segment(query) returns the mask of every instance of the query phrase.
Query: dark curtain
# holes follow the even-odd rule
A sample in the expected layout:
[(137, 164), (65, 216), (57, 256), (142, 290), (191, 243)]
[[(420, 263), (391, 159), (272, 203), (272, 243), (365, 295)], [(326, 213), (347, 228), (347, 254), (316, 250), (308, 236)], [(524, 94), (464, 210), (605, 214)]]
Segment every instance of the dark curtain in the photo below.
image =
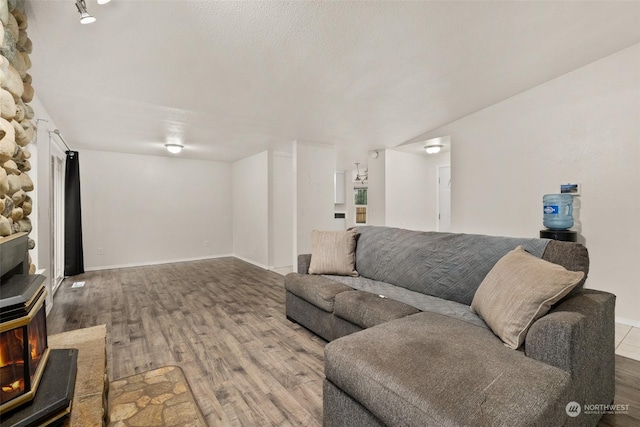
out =
[(64, 276), (73, 276), (84, 272), (83, 248), (82, 237), (81, 210), (79, 156), (77, 151), (67, 151), (65, 174), (65, 231), (64, 254)]

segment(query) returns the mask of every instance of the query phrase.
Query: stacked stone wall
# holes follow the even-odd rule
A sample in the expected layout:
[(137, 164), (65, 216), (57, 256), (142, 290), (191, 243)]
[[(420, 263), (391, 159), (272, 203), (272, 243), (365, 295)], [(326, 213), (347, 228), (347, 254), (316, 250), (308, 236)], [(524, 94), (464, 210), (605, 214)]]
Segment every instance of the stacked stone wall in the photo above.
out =
[[(32, 43), (27, 34), (27, 22), (24, 0), (0, 0), (0, 237), (5, 237), (17, 232), (31, 232), (32, 226), (30, 216), (32, 212), (33, 202), (29, 194), (34, 190), (34, 184), (27, 172), (31, 170), (29, 145), (35, 136), (34, 111), (28, 104), (32, 101), (34, 94), (31, 75), (27, 72), (31, 67), (30, 55), (32, 51)], [(29, 248), (33, 249), (35, 242), (29, 238)], [(30, 269), (32, 273), (36, 270), (32, 263)]]

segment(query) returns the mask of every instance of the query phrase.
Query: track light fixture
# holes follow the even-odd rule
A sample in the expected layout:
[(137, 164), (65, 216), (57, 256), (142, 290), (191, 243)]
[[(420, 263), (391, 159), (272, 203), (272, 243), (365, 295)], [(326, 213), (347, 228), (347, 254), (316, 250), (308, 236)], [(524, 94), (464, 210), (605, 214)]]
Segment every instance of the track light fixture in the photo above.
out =
[(80, 20), (81, 24), (87, 24), (92, 23), (96, 21), (96, 18), (89, 14), (87, 10), (85, 0), (76, 0), (76, 6), (81, 16)]
[[(86, 5), (85, 0), (76, 0), (75, 4), (81, 16), (80, 20), (81, 24), (89, 24), (95, 22), (96, 18), (89, 14)], [(98, 5), (103, 5), (108, 3), (112, 0), (97, 0)]]

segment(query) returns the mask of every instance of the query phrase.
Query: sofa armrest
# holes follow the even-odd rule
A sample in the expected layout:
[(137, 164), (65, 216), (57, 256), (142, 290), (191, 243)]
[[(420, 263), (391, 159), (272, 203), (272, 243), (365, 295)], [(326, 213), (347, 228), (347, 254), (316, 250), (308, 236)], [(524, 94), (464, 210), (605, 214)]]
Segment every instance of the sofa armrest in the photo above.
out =
[(311, 254), (300, 254), (302, 255), (298, 255), (298, 270), (297, 272), (301, 274), (308, 274), (308, 272), (311, 260)]
[(569, 373), (573, 381), (575, 395), (574, 400), (580, 403), (598, 403), (607, 404), (612, 402), (614, 395), (615, 373), (615, 350), (614, 337), (615, 295), (605, 292), (585, 289), (573, 297), (566, 300), (553, 309), (550, 313), (536, 321), (531, 327), (525, 339), (525, 354), (532, 358), (557, 367)]

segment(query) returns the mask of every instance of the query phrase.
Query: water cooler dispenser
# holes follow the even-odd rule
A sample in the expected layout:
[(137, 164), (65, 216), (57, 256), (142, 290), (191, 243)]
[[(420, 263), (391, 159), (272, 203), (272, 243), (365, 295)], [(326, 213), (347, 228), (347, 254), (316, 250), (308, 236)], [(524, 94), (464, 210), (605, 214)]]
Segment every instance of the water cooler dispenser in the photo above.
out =
[(564, 241), (568, 241), (577, 242), (577, 232), (569, 230), (574, 225), (573, 212), (573, 196), (570, 194), (547, 194), (543, 196), (543, 223), (546, 229), (540, 231), (540, 237)]

